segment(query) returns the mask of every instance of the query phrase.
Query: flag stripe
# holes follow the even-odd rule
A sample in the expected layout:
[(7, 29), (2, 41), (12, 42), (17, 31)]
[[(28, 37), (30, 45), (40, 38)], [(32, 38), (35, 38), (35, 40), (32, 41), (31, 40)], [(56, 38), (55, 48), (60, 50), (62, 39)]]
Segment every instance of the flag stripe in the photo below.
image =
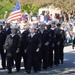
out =
[(15, 14), (11, 16), (9, 16), (8, 20), (15, 17), (20, 16), (21, 16), (21, 13), (17, 13), (19, 14)]
[(13, 12), (10, 14), (10, 16), (18, 13), (22, 13), (19, 11), (21, 10)]
[(7, 21), (16, 20), (22, 19), (21, 18), (21, 16), (17, 16), (17, 17), (12, 18)]
[(11, 18), (11, 20), (15, 18), (16, 20), (16, 17), (20, 17), (21, 19), (21, 16), (17, 16), (7, 19), (10, 20)]

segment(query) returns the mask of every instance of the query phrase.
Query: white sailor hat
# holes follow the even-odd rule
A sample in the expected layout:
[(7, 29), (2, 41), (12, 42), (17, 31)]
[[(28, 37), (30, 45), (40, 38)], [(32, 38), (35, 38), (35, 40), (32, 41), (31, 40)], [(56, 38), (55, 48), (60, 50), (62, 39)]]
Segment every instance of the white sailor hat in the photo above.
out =
[(46, 23), (44, 22), (40, 22), (37, 24), (41, 26), (42, 25), (46, 25)]
[(17, 20), (15, 20), (13, 21), (11, 22), (15, 24), (17, 23)]
[(56, 24), (56, 21), (55, 20), (51, 20), (51, 24)]
[(21, 26), (25, 26), (27, 24), (23, 23), (20, 23), (17, 25)]
[(32, 25), (31, 27), (30, 25), (30, 29), (36, 29), (36, 26)]
[(17, 27), (15, 26), (10, 26), (11, 29), (17, 29)]
[(47, 22), (46, 25), (51, 25), (51, 21), (49, 22)]
[(4, 23), (0, 22), (0, 26), (4, 25), (2, 24)]

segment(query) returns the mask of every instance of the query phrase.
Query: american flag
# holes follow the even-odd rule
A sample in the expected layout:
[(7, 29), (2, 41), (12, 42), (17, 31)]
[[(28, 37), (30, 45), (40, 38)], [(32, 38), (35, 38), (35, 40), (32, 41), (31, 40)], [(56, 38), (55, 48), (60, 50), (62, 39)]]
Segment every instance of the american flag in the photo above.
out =
[(8, 22), (9, 20), (9, 22), (13, 20), (20, 20), (22, 16), (21, 14), (20, 7), (20, 2), (17, 2), (14, 8), (11, 13), (7, 19)]

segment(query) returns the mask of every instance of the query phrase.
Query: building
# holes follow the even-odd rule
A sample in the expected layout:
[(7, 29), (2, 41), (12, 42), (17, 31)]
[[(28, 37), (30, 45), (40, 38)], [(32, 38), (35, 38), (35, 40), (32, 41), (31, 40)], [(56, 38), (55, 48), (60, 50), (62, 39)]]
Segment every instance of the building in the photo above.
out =
[(38, 15), (42, 14), (43, 12), (46, 13), (48, 12), (51, 16), (52, 15), (53, 20), (55, 18), (55, 14), (61, 14), (61, 9), (59, 8), (55, 8), (54, 6), (50, 6), (48, 7), (40, 8), (38, 12)]

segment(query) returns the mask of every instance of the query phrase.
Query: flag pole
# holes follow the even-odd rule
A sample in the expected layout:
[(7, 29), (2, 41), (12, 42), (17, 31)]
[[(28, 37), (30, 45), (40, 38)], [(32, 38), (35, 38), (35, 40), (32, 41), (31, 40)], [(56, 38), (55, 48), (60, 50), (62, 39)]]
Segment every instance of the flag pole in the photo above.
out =
[(20, 0), (18, 0), (18, 1), (20, 5), (20, 9), (21, 11), (21, 7)]
[[(20, 13), (21, 11), (21, 7), (20, 0), (18, 0), (20, 7)], [(21, 15), (21, 20), (22, 18), (22, 13)]]

